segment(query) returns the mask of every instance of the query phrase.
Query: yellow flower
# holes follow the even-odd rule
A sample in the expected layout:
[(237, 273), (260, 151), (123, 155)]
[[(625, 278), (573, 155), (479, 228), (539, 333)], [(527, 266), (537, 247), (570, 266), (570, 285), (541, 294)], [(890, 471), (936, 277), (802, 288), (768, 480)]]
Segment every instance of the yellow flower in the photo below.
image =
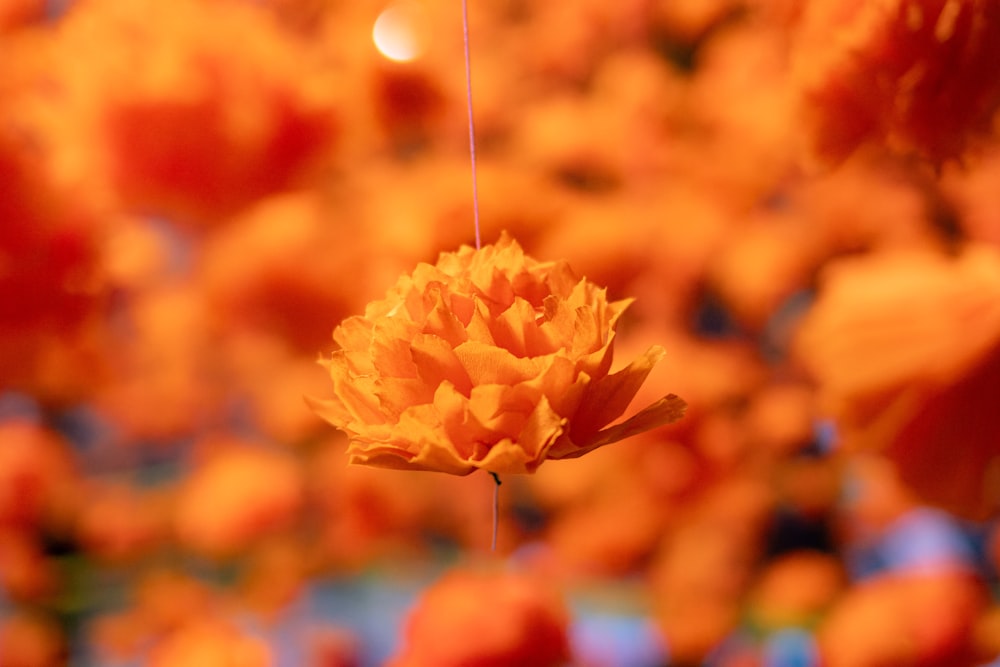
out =
[(384, 299), (369, 304), (364, 316), (347, 318), (333, 333), (339, 349), (321, 363), (329, 370), (334, 386), (334, 398), (310, 401), (317, 414), (348, 434), (351, 463), (394, 468), (467, 474), (479, 468), (502, 474), (533, 472), (546, 459), (573, 458), (620, 439), (677, 420), (683, 415), (685, 403), (671, 393), (627, 420), (608, 426), (623, 413), (653, 366), (663, 357), (663, 350), (655, 346), (622, 370), (610, 374), (616, 323), (630, 301), (607, 302), (604, 290), (575, 275), (564, 262), (539, 262), (525, 255), (517, 243), (504, 234), (495, 245), (442, 254), (436, 265), (419, 264), (411, 275), (402, 276)]

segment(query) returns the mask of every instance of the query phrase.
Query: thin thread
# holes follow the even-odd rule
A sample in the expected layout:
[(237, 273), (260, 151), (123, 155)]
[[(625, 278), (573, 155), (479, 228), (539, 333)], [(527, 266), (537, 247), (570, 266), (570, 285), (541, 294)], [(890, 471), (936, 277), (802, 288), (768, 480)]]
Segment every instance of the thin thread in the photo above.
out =
[(468, 116), (469, 144), (471, 167), (472, 192), (475, 232), (475, 243), (476, 249), (481, 249), (481, 236), (477, 172), (477, 161), (475, 131), (473, 108), (471, 66), (468, 8), (468, 0), (462, 0), (463, 22), (464, 54), (466, 77), (467, 112)]
[(491, 471), (489, 474), (492, 476), (495, 482), (493, 498), (493, 517), (492, 536), (491, 549), (494, 553), (497, 549), (499, 518), (499, 494), (501, 483), (500, 476), (496, 473)]
[[(472, 194), (475, 234), (475, 246), (477, 250), (481, 248), (481, 233), (477, 169), (477, 162), (471, 68), (470, 37), (468, 5), (468, 0), (462, 0), (462, 17), (467, 107)], [(489, 471), (495, 482), (493, 497), (491, 551), (495, 552), (497, 548), (499, 520), (499, 493), (501, 481), (497, 473)]]

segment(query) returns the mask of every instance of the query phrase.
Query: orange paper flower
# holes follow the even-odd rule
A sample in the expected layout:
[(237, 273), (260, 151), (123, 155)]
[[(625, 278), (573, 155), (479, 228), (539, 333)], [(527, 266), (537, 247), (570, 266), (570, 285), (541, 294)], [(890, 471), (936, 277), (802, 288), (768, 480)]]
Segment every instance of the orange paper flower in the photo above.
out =
[(546, 459), (576, 458), (594, 449), (681, 418), (686, 404), (671, 393), (627, 420), (608, 427), (625, 410), (649, 372), (665, 352), (655, 345), (621, 371), (609, 374), (616, 323), (630, 301), (607, 302), (604, 290), (575, 275), (564, 262), (539, 262), (525, 255), (517, 243), (504, 235), (495, 245), (442, 254), (436, 265), (422, 264), (397, 282), (385, 299), (369, 304), (364, 316), (347, 318), (333, 333), (340, 349), (324, 362), (334, 382), (334, 398), (311, 401), (319, 415), (348, 434), (350, 462), (383, 467), (467, 474), (480, 467), (497, 473), (531, 473)]

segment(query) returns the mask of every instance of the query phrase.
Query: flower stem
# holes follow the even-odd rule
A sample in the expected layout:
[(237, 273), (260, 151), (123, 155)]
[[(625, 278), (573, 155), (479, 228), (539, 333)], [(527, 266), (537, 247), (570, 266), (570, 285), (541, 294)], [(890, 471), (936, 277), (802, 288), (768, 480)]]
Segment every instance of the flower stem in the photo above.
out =
[(489, 473), (493, 478), (495, 482), (493, 498), (493, 514), (491, 551), (495, 552), (497, 548), (499, 519), (499, 494), (501, 483), (500, 477), (497, 473), (490, 471)]

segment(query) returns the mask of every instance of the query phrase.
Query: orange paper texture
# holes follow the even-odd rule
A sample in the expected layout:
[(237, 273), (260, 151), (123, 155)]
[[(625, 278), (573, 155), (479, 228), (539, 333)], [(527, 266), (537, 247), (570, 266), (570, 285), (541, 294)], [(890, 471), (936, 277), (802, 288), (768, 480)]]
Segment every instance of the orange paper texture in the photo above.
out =
[(518, 243), (503, 235), (496, 245), (442, 254), (436, 265), (420, 264), (411, 275), (402, 277), (383, 300), (370, 303), (364, 316), (347, 318), (333, 333), (340, 348), (323, 362), (333, 379), (335, 397), (312, 402), (319, 415), (348, 434), (350, 462), (384, 467), (466, 474), (481, 468), (497, 473), (532, 473), (547, 459), (573, 458), (626, 437), (680, 419), (686, 406), (680, 398), (670, 394), (623, 422), (608, 426), (623, 413), (664, 350), (655, 346), (619, 372), (610, 373), (615, 326), (628, 301), (607, 302), (604, 291), (575, 276), (565, 263), (542, 263), (525, 256)]

